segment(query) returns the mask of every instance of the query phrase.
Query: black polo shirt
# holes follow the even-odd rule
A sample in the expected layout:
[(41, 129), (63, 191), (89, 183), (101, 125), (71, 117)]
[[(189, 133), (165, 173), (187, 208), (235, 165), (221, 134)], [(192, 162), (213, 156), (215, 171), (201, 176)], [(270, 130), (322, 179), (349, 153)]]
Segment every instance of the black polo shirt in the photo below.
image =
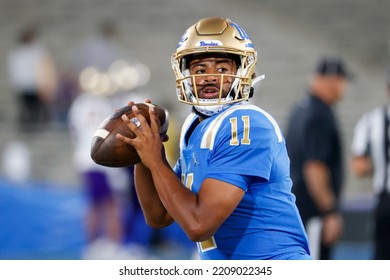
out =
[(311, 217), (320, 215), (320, 211), (313, 201), (307, 189), (303, 174), (303, 166), (306, 161), (313, 160), (323, 161), (328, 167), (330, 171), (330, 182), (336, 197), (339, 198), (343, 181), (343, 163), (341, 139), (336, 119), (331, 108), (317, 97), (310, 94), (293, 107), (290, 117), (286, 133), (286, 142), (289, 155), (291, 162), (291, 175), (293, 182), (293, 191), (296, 197), (296, 202), (304, 223)]

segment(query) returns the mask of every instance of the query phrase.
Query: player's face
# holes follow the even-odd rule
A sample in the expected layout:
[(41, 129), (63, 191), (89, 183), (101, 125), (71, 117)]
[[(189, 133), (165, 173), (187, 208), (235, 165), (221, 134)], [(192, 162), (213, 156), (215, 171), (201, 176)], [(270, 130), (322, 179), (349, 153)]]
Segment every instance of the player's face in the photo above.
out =
[(342, 99), (344, 95), (346, 88), (346, 79), (343, 77), (338, 76), (334, 77), (329, 77), (328, 79), (328, 83), (330, 92), (332, 92), (334, 100), (334, 102), (336, 102)]
[(318, 91), (323, 93), (330, 104), (334, 104), (342, 99), (345, 93), (347, 82), (347, 81), (344, 77), (338, 76), (324, 76), (318, 75), (320, 76), (316, 76), (315, 81), (314, 83), (315, 87)]
[[(199, 98), (208, 99), (218, 98), (220, 94), (220, 91), (222, 91), (221, 97), (226, 97), (230, 90), (232, 84), (234, 80), (234, 77), (228, 75), (235, 75), (237, 70), (236, 62), (232, 59), (224, 57), (206, 57), (204, 58), (199, 58), (195, 59), (190, 62), (190, 75), (200, 75), (195, 77), (195, 85), (197, 94)], [(226, 74), (222, 77), (221, 74)]]

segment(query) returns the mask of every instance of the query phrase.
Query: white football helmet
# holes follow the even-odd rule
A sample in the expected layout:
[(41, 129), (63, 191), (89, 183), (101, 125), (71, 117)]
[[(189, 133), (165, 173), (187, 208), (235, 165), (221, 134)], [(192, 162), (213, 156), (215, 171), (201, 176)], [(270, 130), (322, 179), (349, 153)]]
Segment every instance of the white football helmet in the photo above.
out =
[[(172, 67), (176, 77), (176, 89), (178, 100), (184, 103), (195, 106), (196, 110), (205, 115), (210, 116), (220, 111), (234, 103), (249, 99), (252, 93), (253, 79), (255, 76), (255, 68), (257, 61), (257, 55), (252, 42), (246, 32), (237, 24), (228, 19), (222, 18), (205, 18), (190, 27), (182, 36), (176, 50), (171, 59)], [(221, 75), (221, 82), (219, 98), (211, 99), (200, 99), (195, 88), (195, 78), (201, 75), (190, 75), (188, 67), (188, 58), (195, 54), (204, 54), (209, 53), (226, 54), (236, 59), (238, 69), (236, 75), (218, 74)], [(235, 78), (229, 93), (226, 97), (222, 97), (222, 84), (224, 76), (230, 76)]]

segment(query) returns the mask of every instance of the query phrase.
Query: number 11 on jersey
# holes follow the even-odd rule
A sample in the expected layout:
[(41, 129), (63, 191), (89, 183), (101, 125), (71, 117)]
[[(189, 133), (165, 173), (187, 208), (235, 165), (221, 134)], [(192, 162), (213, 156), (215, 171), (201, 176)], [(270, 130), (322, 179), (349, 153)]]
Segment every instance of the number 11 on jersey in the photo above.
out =
[(230, 118), (231, 130), (231, 136), (230, 145), (235, 146), (240, 145), (238, 144), (246, 145), (250, 145), (249, 130), (250, 124), (250, 120), (249, 116), (243, 116), (242, 115), (241, 120), (242, 121), (244, 126), (242, 140), (241, 138), (239, 142), (238, 135), (238, 122), (237, 117)]

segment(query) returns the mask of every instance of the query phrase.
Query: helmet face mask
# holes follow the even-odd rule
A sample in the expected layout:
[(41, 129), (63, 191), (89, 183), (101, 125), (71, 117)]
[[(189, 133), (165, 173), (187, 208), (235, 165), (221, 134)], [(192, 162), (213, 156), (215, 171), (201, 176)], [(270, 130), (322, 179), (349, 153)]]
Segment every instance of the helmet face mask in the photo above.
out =
[[(177, 47), (177, 51), (173, 54), (171, 59), (172, 67), (176, 77), (176, 91), (178, 100), (184, 103), (192, 105), (201, 113), (207, 115), (212, 115), (222, 110), (233, 103), (249, 99), (252, 85), (252, 79), (255, 75), (255, 67), (257, 60), (257, 56), (256, 52), (253, 48), (253, 44), (244, 30), (236, 24), (227, 19), (221, 18), (207, 18), (201, 20), (192, 26), (183, 34)], [(217, 57), (223, 56), (230, 58), (236, 62), (237, 68), (237, 73), (233, 74), (212, 74), (219, 75), (220, 91), (218, 98), (210, 99), (205, 99), (199, 98), (196, 87), (195, 79), (208, 74), (201, 74), (191, 75), (189, 69), (189, 63), (192, 58), (200, 56)], [(233, 83), (228, 93), (224, 95), (222, 91), (223, 82), (227, 79), (232, 79)]]

